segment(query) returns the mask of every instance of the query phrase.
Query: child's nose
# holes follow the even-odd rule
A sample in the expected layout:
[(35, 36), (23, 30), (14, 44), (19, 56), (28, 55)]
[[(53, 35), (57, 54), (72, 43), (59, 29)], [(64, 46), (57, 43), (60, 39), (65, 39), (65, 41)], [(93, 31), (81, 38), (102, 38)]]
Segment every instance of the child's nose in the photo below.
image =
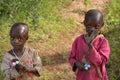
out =
[(89, 30), (94, 31), (96, 29), (93, 27)]
[(88, 27), (87, 30), (92, 31), (96, 30), (95, 29), (95, 28), (91, 26), (92, 27)]
[(14, 43), (18, 43), (20, 41), (18, 39), (14, 39)]

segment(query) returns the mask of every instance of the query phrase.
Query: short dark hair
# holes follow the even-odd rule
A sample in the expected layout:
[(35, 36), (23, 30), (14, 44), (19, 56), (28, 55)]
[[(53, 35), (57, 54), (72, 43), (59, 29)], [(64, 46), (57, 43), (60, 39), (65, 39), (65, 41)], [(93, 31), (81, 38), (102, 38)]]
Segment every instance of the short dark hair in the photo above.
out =
[(98, 17), (99, 14), (99, 20), (103, 20), (103, 16), (102, 12), (96, 9), (92, 9), (88, 11), (85, 15), (85, 20), (86, 20), (91, 17), (95, 17), (94, 18)]
[(25, 23), (19, 22), (15, 23), (14, 23), (11, 28), (10, 32), (10, 36), (11, 34), (13, 29), (16, 28), (21, 25), (22, 25), (23, 27), (24, 25), (27, 30), (27, 34), (28, 32), (28, 27), (26, 26), (29, 26)]

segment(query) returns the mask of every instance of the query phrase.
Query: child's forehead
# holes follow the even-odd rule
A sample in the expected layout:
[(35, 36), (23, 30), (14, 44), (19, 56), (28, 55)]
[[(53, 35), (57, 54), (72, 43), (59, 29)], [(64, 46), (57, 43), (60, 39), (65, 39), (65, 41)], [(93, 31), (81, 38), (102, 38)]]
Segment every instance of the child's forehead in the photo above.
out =
[(13, 28), (11, 32), (11, 35), (15, 34), (18, 35), (27, 35), (28, 29), (27, 31), (26, 27), (22, 26), (18, 26), (14, 28)]

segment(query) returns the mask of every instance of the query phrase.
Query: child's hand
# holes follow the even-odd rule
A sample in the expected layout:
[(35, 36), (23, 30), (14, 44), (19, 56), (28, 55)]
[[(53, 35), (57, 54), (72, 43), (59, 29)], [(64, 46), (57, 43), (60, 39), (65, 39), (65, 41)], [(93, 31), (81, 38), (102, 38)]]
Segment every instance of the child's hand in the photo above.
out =
[(35, 68), (31, 67), (32, 68), (26, 68), (27, 72), (33, 73), (34, 75), (39, 76), (40, 76), (38, 72)]
[(75, 65), (78, 69), (83, 70), (85, 70), (84, 63), (80, 62), (76, 62)]
[(91, 38), (87, 35), (84, 36), (84, 37), (87, 44), (90, 44), (91, 42)]
[(19, 70), (25, 71), (26, 69), (23, 65), (19, 64), (15, 64), (17, 65), (15, 67), (17, 71), (21, 71)]
[(91, 34), (90, 36), (89, 36), (92, 41), (98, 34), (98, 29), (95, 29)]
[(98, 29), (95, 29), (90, 35), (90, 37), (88, 34), (84, 36), (85, 40), (89, 47), (89, 48), (93, 47), (91, 45), (91, 43), (93, 40), (98, 34)]
[(11, 67), (15, 67), (16, 65), (17, 63), (18, 65), (19, 61), (18, 59), (12, 59), (10, 65)]
[(24, 66), (20, 64), (18, 59), (12, 59), (11, 64), (11, 66), (16, 68), (17, 71), (21, 70), (25, 70), (25, 67)]

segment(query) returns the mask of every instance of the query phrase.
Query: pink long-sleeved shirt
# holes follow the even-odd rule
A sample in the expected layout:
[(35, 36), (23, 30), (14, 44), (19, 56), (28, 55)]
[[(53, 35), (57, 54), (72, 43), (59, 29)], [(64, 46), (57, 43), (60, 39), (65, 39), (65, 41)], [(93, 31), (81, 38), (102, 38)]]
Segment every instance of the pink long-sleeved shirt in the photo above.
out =
[[(84, 35), (80, 35), (82, 36), (77, 37), (74, 42), (72, 46), (72, 49), (69, 56), (69, 63), (71, 64), (73, 71), (76, 71), (76, 68), (74, 64), (77, 61), (82, 62), (83, 56), (87, 56), (86, 57), (90, 62), (92, 65), (90, 69), (88, 70), (90, 71), (82, 71), (78, 69), (76, 76), (76, 80), (108, 80), (107, 74), (106, 70), (105, 65), (107, 62), (109, 58), (110, 50), (109, 44), (107, 39), (102, 35), (97, 36), (92, 42), (92, 47), (88, 52), (88, 46), (86, 42), (85, 43)], [(100, 78), (99, 73), (97, 69), (98, 67), (99, 69), (102, 74), (102, 78)]]

